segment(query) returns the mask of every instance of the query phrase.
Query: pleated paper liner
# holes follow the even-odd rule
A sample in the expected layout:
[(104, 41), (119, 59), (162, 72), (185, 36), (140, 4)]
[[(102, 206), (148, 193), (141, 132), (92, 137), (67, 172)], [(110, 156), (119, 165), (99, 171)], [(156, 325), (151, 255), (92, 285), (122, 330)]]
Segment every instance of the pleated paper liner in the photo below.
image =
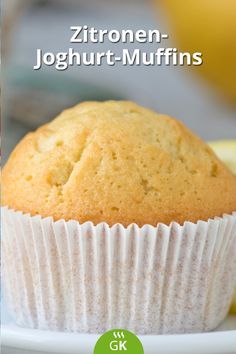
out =
[(17, 324), (21, 326), (48, 330), (99, 333), (114, 328), (128, 329), (138, 334), (150, 334), (199, 332), (214, 329), (225, 317), (229, 309), (236, 281), (236, 213), (195, 223), (187, 222), (182, 226), (174, 222), (169, 225), (159, 224), (155, 227), (147, 224), (140, 228), (135, 223), (125, 228), (120, 223), (110, 227), (104, 222), (94, 226), (92, 222), (81, 224), (76, 221), (67, 221), (62, 220), (54, 222), (52, 218), (33, 217), (3, 207), (2, 212), (3, 240), (3, 276), (5, 300)]

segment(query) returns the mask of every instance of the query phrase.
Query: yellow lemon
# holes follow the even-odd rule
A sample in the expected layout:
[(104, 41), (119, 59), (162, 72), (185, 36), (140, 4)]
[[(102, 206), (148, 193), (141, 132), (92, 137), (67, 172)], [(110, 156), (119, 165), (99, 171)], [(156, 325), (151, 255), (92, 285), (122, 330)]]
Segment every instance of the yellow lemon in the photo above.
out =
[[(221, 141), (217, 141), (209, 142), (209, 144), (219, 158), (231, 169), (234, 174), (236, 174), (236, 140), (223, 140)], [(235, 293), (232, 305), (231, 310), (232, 313), (236, 314), (236, 291)]]
[(158, 4), (163, 6), (170, 24), (170, 37), (176, 38), (178, 44), (183, 51), (196, 52), (203, 52), (203, 65), (194, 68), (221, 90), (225, 96), (236, 104), (236, 72), (235, 68), (236, 58), (236, 0), (230, 0), (220, 1), (210, 0), (155, 0)]
[(231, 308), (231, 313), (236, 314), (236, 293), (235, 291), (233, 302)]
[(220, 141), (215, 141), (209, 142), (210, 147), (212, 148), (217, 156), (231, 169), (234, 174), (236, 174), (236, 140), (218, 140)]

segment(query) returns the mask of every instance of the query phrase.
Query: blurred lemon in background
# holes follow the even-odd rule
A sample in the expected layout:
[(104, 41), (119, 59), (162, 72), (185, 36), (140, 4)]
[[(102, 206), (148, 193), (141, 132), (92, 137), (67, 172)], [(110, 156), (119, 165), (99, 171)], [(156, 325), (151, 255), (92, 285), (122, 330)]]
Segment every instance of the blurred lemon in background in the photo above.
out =
[(236, 140), (221, 140), (217, 141), (209, 142), (209, 144), (219, 158), (231, 169), (234, 174), (236, 174)]
[(236, 0), (156, 0), (157, 4), (163, 5), (163, 7), (166, 11), (167, 19), (170, 24), (170, 38), (175, 38), (182, 51), (195, 52), (202, 52), (203, 56), (203, 64), (196, 69), (226, 96), (225, 97), (229, 99), (236, 104), (236, 71), (235, 67), (236, 59)]
[[(236, 140), (223, 140), (221, 141), (217, 141), (209, 142), (210, 147), (211, 147), (219, 158), (231, 169), (234, 174), (236, 174)], [(231, 312), (236, 314), (236, 291), (235, 293), (231, 310)]]
[(236, 314), (236, 291), (235, 293), (232, 306), (231, 309), (231, 313), (232, 313)]

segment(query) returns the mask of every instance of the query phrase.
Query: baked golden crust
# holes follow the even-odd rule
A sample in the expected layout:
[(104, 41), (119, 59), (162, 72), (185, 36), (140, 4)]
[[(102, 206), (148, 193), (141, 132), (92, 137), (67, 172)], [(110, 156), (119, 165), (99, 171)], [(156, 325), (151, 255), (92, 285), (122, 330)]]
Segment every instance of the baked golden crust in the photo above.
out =
[(236, 210), (236, 177), (217, 158), (210, 148), (178, 121), (167, 116), (155, 113), (131, 102), (121, 101), (108, 101), (103, 103), (95, 102), (85, 102), (63, 112), (52, 122), (27, 135), (16, 147), (3, 170), (2, 179), (3, 184), (2, 193), (3, 205), (34, 215), (39, 214), (44, 217), (51, 216), (55, 219), (74, 219), (81, 222), (90, 221), (97, 223), (105, 221), (110, 225), (118, 222), (127, 225), (134, 222), (138, 225), (177, 222), (204, 220)]

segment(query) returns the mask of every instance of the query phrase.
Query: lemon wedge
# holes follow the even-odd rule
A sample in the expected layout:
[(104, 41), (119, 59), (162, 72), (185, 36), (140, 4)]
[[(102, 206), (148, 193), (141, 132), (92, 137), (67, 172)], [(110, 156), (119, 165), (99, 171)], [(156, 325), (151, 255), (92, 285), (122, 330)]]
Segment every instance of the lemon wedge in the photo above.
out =
[(236, 140), (218, 140), (220, 141), (215, 141), (209, 142), (210, 147), (212, 148), (215, 153), (229, 168), (235, 175), (236, 173)]
[(234, 296), (233, 301), (230, 312), (233, 314), (236, 314), (236, 290)]
[[(219, 141), (215, 141), (209, 142), (210, 147), (212, 148), (215, 153), (229, 168), (235, 175), (236, 173), (236, 140), (223, 140)], [(231, 309), (231, 313), (232, 313), (236, 314), (236, 292), (235, 292), (233, 301)]]

